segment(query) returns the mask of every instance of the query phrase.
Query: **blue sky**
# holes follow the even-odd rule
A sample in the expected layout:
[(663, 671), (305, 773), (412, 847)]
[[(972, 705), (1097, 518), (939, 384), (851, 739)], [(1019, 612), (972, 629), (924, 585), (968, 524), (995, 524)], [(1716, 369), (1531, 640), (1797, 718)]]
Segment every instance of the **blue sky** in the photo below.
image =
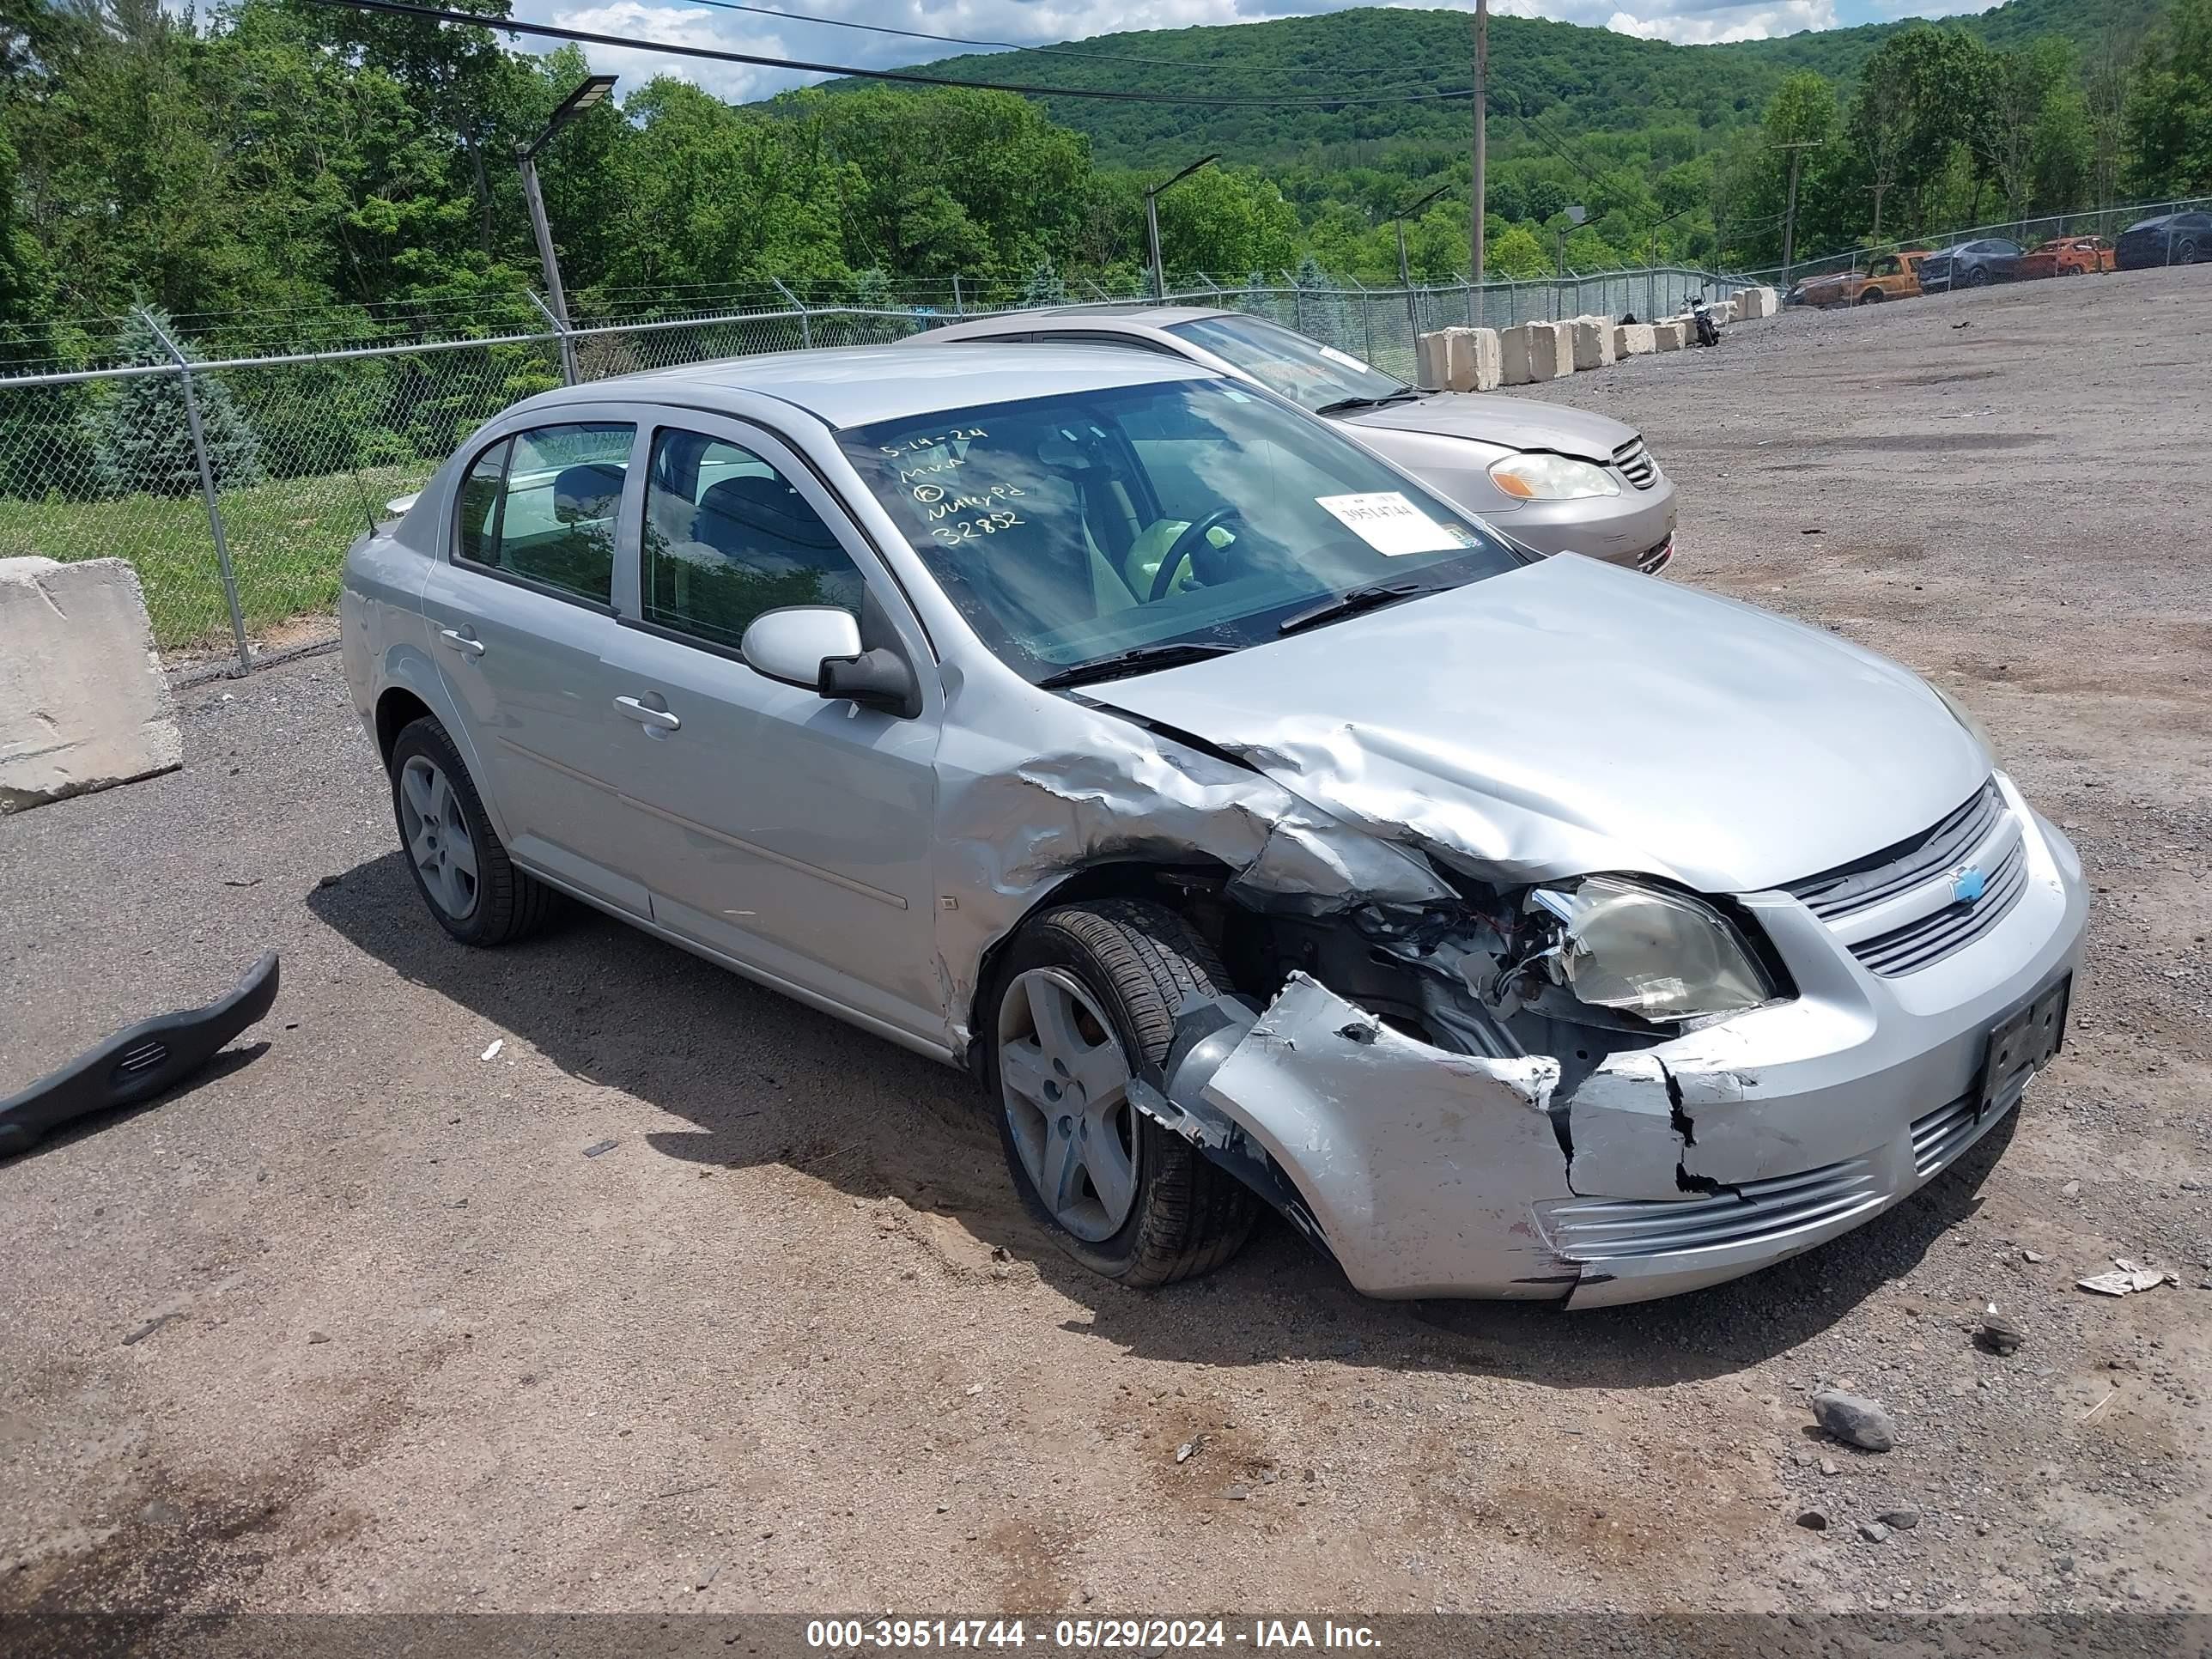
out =
[[(1085, 38), (1102, 33), (1242, 23), (1338, 9), (1359, 0), (1122, 0), (1109, 8), (1091, 0), (758, 0), (770, 8), (830, 19), (1036, 46)], [(714, 9), (683, 0), (517, 0), (517, 15), (607, 33), (873, 68), (895, 67), (954, 54), (961, 47), (783, 18)], [(1492, 0), (1492, 15), (1537, 15), (1685, 44), (1759, 38), (1911, 16), (1939, 16), (1988, 9), (1992, 0)], [(679, 75), (731, 100), (757, 99), (815, 78), (781, 70), (710, 64), (622, 49), (589, 47), (592, 64), (637, 85), (658, 72)], [(1419, 3), (1472, 9), (1472, 0), (1419, 0)]]

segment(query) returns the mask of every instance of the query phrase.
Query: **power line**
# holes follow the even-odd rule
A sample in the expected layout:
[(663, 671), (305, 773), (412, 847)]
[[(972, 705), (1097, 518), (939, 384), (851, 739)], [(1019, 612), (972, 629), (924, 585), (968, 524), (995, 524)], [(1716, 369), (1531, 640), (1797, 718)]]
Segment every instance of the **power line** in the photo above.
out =
[(918, 71), (871, 69), (644, 40), (410, 3), (403, 0), (314, 0), (314, 3), (494, 31), (748, 65), (913, 85), (1010, 92), (1028, 96), (1089, 99), (1109, 101), (1219, 107), (1329, 108), (1464, 100), (1473, 97), (1471, 88), (1437, 92), (1331, 96), (1230, 98), (1097, 88), (1059, 88), (963, 79)]
[[(1039, 46), (908, 29), (842, 19), (818, 16), (732, 0), (691, 0), (695, 3), (717, 9), (890, 36), (1011, 52), (1156, 68), (1200, 70), (1219, 67), (1197, 59), (1165, 59), (1086, 51), (1073, 46)], [(1395, 73), (1399, 67), (1350, 69), (1279, 65), (1239, 65), (1246, 70), (1271, 74), (1352, 76)]]

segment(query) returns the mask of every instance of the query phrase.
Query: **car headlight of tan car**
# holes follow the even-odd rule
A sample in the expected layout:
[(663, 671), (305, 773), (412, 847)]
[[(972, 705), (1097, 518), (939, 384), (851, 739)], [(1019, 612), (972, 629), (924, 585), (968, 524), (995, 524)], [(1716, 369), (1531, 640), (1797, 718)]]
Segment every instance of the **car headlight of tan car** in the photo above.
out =
[(1488, 471), (1492, 482), (1506, 495), (1525, 501), (1559, 501), (1618, 495), (1620, 492), (1620, 483), (1606, 468), (1589, 461), (1547, 453), (1528, 453), (1510, 456), (1492, 465)]

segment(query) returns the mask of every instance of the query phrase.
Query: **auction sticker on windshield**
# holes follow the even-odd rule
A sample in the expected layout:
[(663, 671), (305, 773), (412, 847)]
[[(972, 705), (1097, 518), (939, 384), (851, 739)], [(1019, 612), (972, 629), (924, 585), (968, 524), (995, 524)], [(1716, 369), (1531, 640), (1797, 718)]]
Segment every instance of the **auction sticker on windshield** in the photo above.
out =
[(1366, 374), (1373, 372), (1370, 366), (1354, 356), (1332, 346), (1324, 345), (1321, 347), (1321, 356), (1342, 365)]
[(1354, 494), (1315, 498), (1316, 502), (1378, 552), (1391, 556), (1459, 550), (1468, 544), (1464, 538), (1428, 517), (1398, 491)]

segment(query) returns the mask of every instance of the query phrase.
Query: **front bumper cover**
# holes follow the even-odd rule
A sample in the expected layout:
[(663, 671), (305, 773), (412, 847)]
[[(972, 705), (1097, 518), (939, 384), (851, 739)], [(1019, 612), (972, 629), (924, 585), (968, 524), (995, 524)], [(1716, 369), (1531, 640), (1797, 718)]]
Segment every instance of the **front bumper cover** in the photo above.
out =
[(1801, 996), (1651, 1048), (1613, 1055), (1562, 1101), (1558, 1062), (1542, 1057), (1492, 1060), (1449, 1052), (1406, 1036), (1302, 974), (1232, 1042), (1214, 1032), (1201, 1066), (1175, 1067), (1139, 1103), (1259, 1186), (1329, 1249), (1358, 1290), (1377, 1297), (1466, 1297), (1561, 1300), (1577, 1309), (1648, 1299), (1719, 1283), (1803, 1252), (1902, 1202), (1951, 1164), (2018, 1105), (2027, 1079), (2021, 1077), (1976, 1117), (1985, 1036), (1993, 1024), (2076, 970), (2087, 902), (2077, 860), (2054, 828), (2029, 818), (2033, 889), (1997, 927), (1954, 958), (1906, 980), (1880, 981), (1810, 932), (1823, 926), (1784, 894), (1755, 898), (1798, 978)]

